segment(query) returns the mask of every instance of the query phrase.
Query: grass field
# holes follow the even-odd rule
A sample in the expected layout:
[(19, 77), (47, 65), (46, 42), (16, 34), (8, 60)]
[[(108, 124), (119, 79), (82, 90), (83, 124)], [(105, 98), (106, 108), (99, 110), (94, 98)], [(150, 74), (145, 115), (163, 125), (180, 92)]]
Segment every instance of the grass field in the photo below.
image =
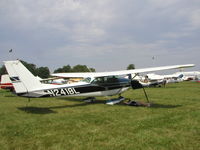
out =
[[(27, 98), (17, 97), (6, 91), (0, 89), (0, 149), (4, 150), (11, 149), (22, 150), (37, 149), (42, 150), (46, 149), (55, 150), (77, 150), (81, 149), (88, 150), (131, 150), (135, 149), (148, 150), (196, 150), (200, 149), (200, 83), (188, 82), (169, 84), (164, 88), (146, 88), (150, 100), (153, 104), (152, 107), (137, 107), (121, 105), (110, 106), (105, 104), (105, 98), (98, 98), (94, 104), (82, 102), (79, 98), (49, 98), (33, 99), (28, 103)], [(123, 96), (141, 101), (146, 101), (142, 90), (128, 90)]]

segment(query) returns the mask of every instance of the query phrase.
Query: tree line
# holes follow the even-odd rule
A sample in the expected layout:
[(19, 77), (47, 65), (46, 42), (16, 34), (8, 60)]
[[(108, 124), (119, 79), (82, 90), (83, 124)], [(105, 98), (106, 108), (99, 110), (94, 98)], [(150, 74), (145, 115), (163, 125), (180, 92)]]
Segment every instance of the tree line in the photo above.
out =
[[(25, 67), (35, 76), (38, 76), (42, 78), (49, 78), (50, 76), (50, 71), (48, 67), (38, 67), (34, 64), (26, 62), (27, 61), (20, 60)], [(54, 69), (54, 73), (72, 72), (95, 72), (95, 69), (93, 68), (89, 68), (85, 65), (81, 65), (80, 64), (73, 66), (73, 67), (69, 65), (66, 65), (62, 67), (55, 70)], [(5, 66), (1, 66), (3, 67), (0, 67), (0, 76), (4, 74), (7, 74)]]
[(79, 64), (77, 65), (72, 67), (69, 65), (64, 66), (61, 68), (57, 68), (59, 69), (54, 70), (54, 73), (71, 72), (95, 72), (95, 69), (93, 68), (89, 68), (85, 65), (81, 65)]
[[(21, 60), (21, 61), (24, 65), (34, 76), (38, 76), (42, 78), (49, 78), (50, 76), (50, 71), (48, 67), (37, 67), (35, 64), (29, 63), (25, 61)], [(74, 66), (66, 65), (65, 65), (62, 67), (54, 70), (54, 73), (75, 72), (95, 72), (95, 69), (93, 68), (89, 68), (85, 65), (81, 65), (79, 64)], [(0, 66), (0, 76), (4, 74), (7, 74), (5, 67), (6, 66), (2, 66), (1, 68)], [(127, 68), (127, 70), (131, 69), (135, 69), (135, 65), (133, 64), (129, 64)]]
[[(20, 60), (25, 67), (35, 76), (38, 76), (42, 78), (48, 78), (50, 76), (50, 72), (48, 67), (38, 67), (34, 64), (25, 62), (26, 61)], [(3, 65), (4, 66), (0, 67), (0, 76), (4, 74), (8, 74), (7, 73), (5, 66)]]

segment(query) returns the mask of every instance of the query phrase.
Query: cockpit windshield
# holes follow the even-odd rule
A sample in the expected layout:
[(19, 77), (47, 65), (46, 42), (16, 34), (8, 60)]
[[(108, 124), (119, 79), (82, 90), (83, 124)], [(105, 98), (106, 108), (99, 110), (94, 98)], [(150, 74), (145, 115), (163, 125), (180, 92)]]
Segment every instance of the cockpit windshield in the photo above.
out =
[(90, 77), (86, 77), (88, 78), (84, 78), (84, 79), (80, 81), (84, 82), (89, 83), (91, 82), (91, 78)]

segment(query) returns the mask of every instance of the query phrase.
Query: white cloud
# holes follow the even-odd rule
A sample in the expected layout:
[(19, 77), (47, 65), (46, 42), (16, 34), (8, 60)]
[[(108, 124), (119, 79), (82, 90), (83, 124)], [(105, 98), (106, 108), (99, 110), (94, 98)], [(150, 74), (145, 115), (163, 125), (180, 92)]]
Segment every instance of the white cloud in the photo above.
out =
[(196, 10), (193, 10), (191, 13), (190, 19), (191, 23), (191, 27), (192, 26), (196, 29), (200, 29), (200, 8)]
[[(199, 38), (200, 18), (200, 2), (197, 0), (169, 0), (165, 1), (161, 0), (149, 0), (145, 1), (129, 0), (126, 1), (122, 0), (115, 1), (115, 0), (51, 0), (0, 0), (0, 30), (1, 34), (0, 41), (0, 49), (9, 49), (9, 47), (17, 49), (20, 57), (36, 61), (41, 63), (45, 61), (49, 63), (49, 66), (54, 65), (56, 60), (59, 64), (63, 64), (67, 61), (74, 63), (82, 63), (93, 64), (98, 66), (114, 68), (114, 66), (121, 67), (128, 63), (134, 63), (147, 65), (152, 61), (151, 57), (155, 55), (163, 58), (163, 64), (169, 61), (162, 56), (172, 53), (176, 55), (182, 50), (186, 56), (190, 50), (195, 52), (200, 45), (193, 40)], [(173, 55), (173, 62), (179, 62)], [(38, 58), (30, 58), (29, 54)], [(110, 61), (113, 65), (107, 65)], [(122, 57), (124, 61), (120, 58)]]

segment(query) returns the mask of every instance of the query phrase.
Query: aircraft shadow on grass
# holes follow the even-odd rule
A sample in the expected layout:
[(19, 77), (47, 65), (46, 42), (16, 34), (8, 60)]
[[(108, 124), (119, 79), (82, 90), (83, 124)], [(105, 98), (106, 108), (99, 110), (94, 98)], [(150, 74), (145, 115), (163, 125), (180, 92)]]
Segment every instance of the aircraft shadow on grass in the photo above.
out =
[[(38, 107), (30, 106), (22, 107), (18, 107), (19, 110), (24, 111), (27, 113), (38, 114), (43, 114), (58, 113), (55, 111), (51, 109), (59, 109), (68, 108), (79, 107), (89, 105), (101, 104), (105, 104), (106, 102), (106, 100), (96, 100), (93, 102), (85, 102), (81, 99), (64, 99), (64, 100), (68, 101), (72, 101), (81, 102), (81, 103), (70, 105), (53, 106), (49, 107)], [(172, 105), (158, 104), (154, 103), (152, 104), (151, 104), (150, 108), (154, 108), (152, 109), (159, 108), (166, 108), (168, 109), (180, 107), (183, 105)], [(129, 106), (123, 103), (119, 103), (121, 104), (116, 104), (118, 105)], [(62, 99), (63, 101), (63, 98), (61, 98)], [(134, 107), (133, 105), (132, 107)], [(139, 107), (141, 107), (140, 105)]]
[(46, 114), (55, 113), (57, 112), (50, 109), (51, 108), (43, 107), (36, 107), (32, 106), (34, 107), (28, 106), (26, 107), (18, 107), (18, 109), (27, 113), (38, 114)]
[(153, 103), (151, 106), (151, 108), (175, 108), (183, 106), (181, 105), (171, 105), (159, 104)]
[(76, 107), (78, 107), (94, 104), (103, 104), (106, 102), (103, 100), (96, 100), (93, 102), (84, 102), (83, 100), (77, 99), (67, 99), (67, 101), (70, 101), (83, 102), (81, 103), (70, 105), (63, 105), (59, 106), (45, 107), (36, 107), (32, 106), (18, 107), (18, 109), (27, 113), (38, 114), (43, 114), (58, 113), (55, 111), (51, 109), (54, 109), (70, 108)]

